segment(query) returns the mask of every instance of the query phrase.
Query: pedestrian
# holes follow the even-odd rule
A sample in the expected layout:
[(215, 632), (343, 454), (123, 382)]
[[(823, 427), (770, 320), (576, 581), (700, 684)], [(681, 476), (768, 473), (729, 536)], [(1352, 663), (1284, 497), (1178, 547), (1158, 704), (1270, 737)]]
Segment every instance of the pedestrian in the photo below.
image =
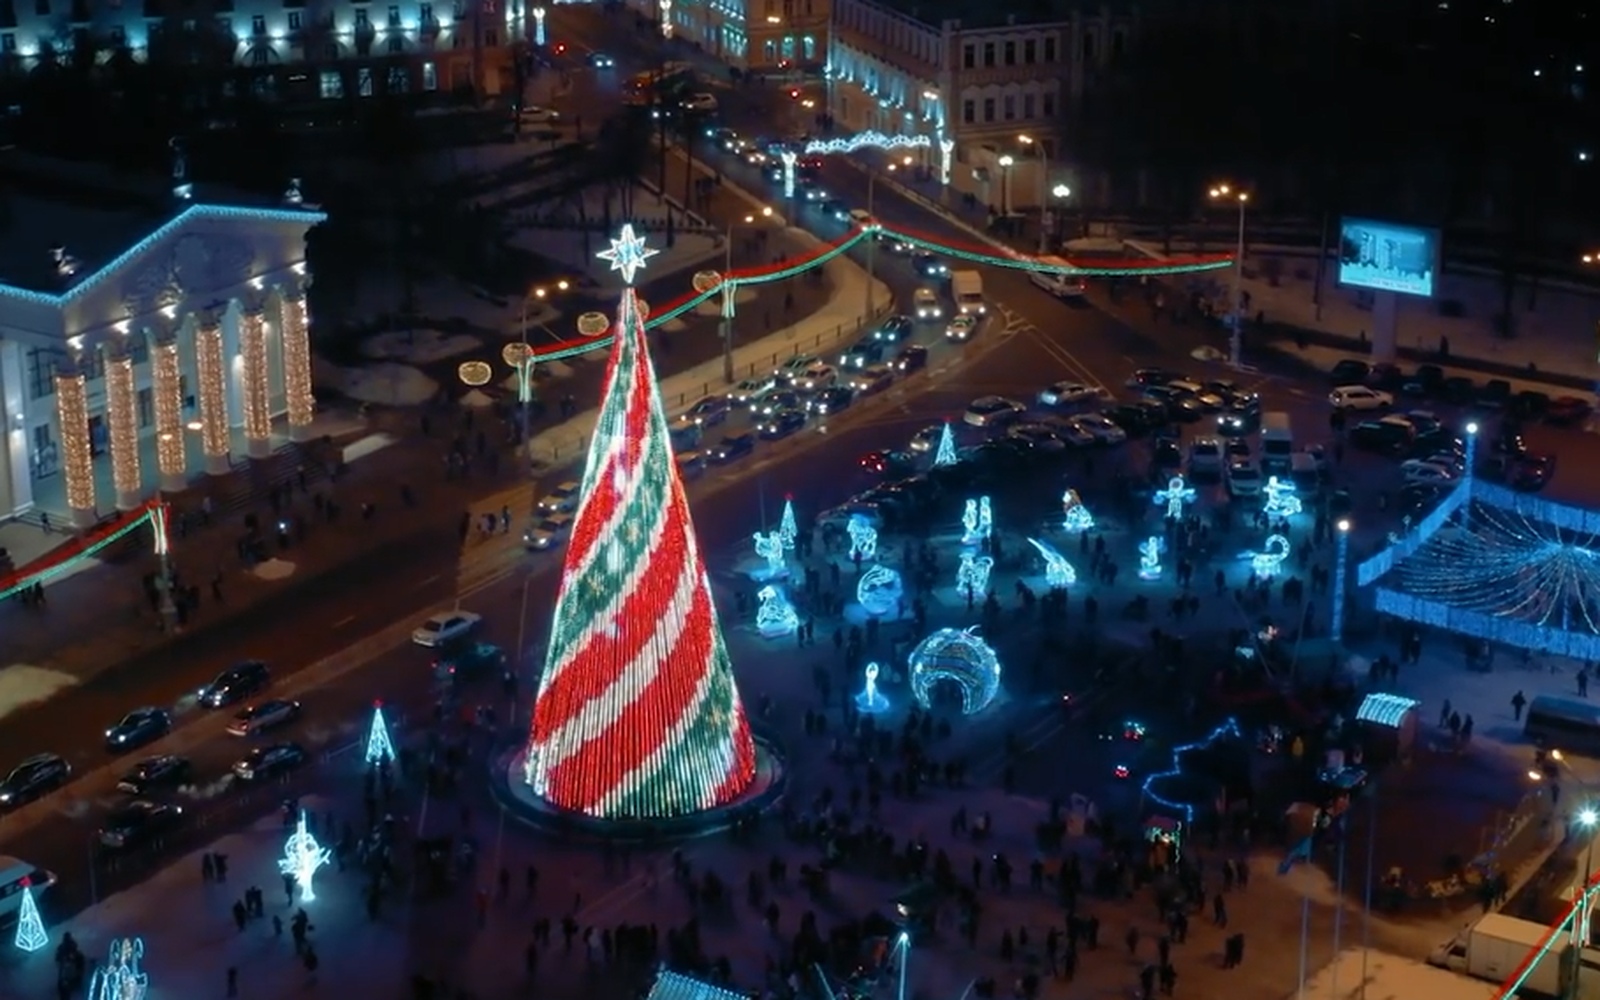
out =
[(226, 969), (226, 997), (235, 999), (238, 995), (238, 972), (237, 967), (231, 966)]
[(202, 855), (201, 867), (202, 881), (209, 884), (215, 880), (215, 871), (212, 854), (208, 852)]
[(225, 883), (227, 879), (227, 855), (223, 853), (213, 853), (212, 857), (216, 883)]
[[(1514, 721), (1520, 722), (1527, 700), (1523, 692), (1519, 689), (1513, 696), (1511, 700), (1511, 704), (1514, 714)], [(1580, 681), (1580, 694), (1584, 689), (1584, 684)], [(1580, 678), (1584, 676), (1580, 672)]]
[(1130, 927), (1126, 933), (1125, 938), (1125, 942), (1128, 954), (1132, 956), (1136, 954), (1140, 938), (1140, 933), (1137, 927)]
[(241, 900), (236, 900), (232, 907), (232, 915), (237, 928), (241, 933), (245, 929), (248, 917), (245, 905)]
[(272, 918), (273, 929), (275, 938), (281, 938), (283, 930), (283, 923), (280, 915), (274, 914)]
[(295, 880), (292, 875), (285, 874), (283, 877), (283, 884), (286, 900), (286, 908), (291, 907), (294, 902)]

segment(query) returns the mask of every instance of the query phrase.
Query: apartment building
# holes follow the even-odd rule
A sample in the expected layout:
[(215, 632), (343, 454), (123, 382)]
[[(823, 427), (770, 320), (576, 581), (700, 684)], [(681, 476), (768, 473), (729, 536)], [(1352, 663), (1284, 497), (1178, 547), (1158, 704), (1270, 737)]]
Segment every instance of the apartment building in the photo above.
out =
[(768, 75), (819, 72), (827, 57), (832, 0), (628, 0), (628, 6), (637, 16), (662, 24), (673, 36), (692, 43), (724, 63), (739, 70)]

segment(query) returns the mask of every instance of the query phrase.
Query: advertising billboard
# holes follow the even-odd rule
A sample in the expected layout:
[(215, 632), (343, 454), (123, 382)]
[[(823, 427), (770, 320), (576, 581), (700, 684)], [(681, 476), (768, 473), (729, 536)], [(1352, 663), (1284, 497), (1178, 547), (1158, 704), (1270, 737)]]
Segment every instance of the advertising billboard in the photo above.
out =
[(1436, 230), (1356, 218), (1341, 219), (1338, 280), (1342, 285), (1428, 297), (1433, 295), (1440, 257), (1439, 234)]

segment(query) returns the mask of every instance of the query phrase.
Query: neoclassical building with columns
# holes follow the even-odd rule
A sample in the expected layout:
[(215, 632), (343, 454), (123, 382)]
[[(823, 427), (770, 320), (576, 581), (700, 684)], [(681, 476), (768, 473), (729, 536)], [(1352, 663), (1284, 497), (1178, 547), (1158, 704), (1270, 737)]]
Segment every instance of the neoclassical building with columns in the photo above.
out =
[[(0, 257), (0, 395), (7, 419), (6, 448), (0, 470), (0, 517), (38, 510), (86, 526), (117, 510), (134, 510), (158, 490), (179, 491), (201, 476), (226, 474), (237, 460), (269, 457), (279, 442), (308, 438), (316, 414), (305, 292), (310, 279), (305, 258), (306, 233), (326, 217), (299, 205), (261, 208), (193, 202), (179, 203), (164, 221), (144, 219), (144, 234), (113, 245), (119, 231), (130, 236), (140, 220), (122, 218), (97, 228), (80, 217), (81, 244), (72, 244), (69, 224), (60, 243), (8, 248)], [(94, 259), (96, 237), (104, 250)]]

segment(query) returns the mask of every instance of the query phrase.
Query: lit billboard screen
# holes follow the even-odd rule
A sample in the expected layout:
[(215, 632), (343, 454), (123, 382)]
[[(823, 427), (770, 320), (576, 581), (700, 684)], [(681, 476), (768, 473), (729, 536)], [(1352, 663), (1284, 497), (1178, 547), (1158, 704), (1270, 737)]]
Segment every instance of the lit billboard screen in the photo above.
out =
[(1439, 258), (1439, 231), (1370, 220), (1345, 218), (1341, 223), (1338, 280), (1342, 285), (1428, 297), (1433, 296)]

